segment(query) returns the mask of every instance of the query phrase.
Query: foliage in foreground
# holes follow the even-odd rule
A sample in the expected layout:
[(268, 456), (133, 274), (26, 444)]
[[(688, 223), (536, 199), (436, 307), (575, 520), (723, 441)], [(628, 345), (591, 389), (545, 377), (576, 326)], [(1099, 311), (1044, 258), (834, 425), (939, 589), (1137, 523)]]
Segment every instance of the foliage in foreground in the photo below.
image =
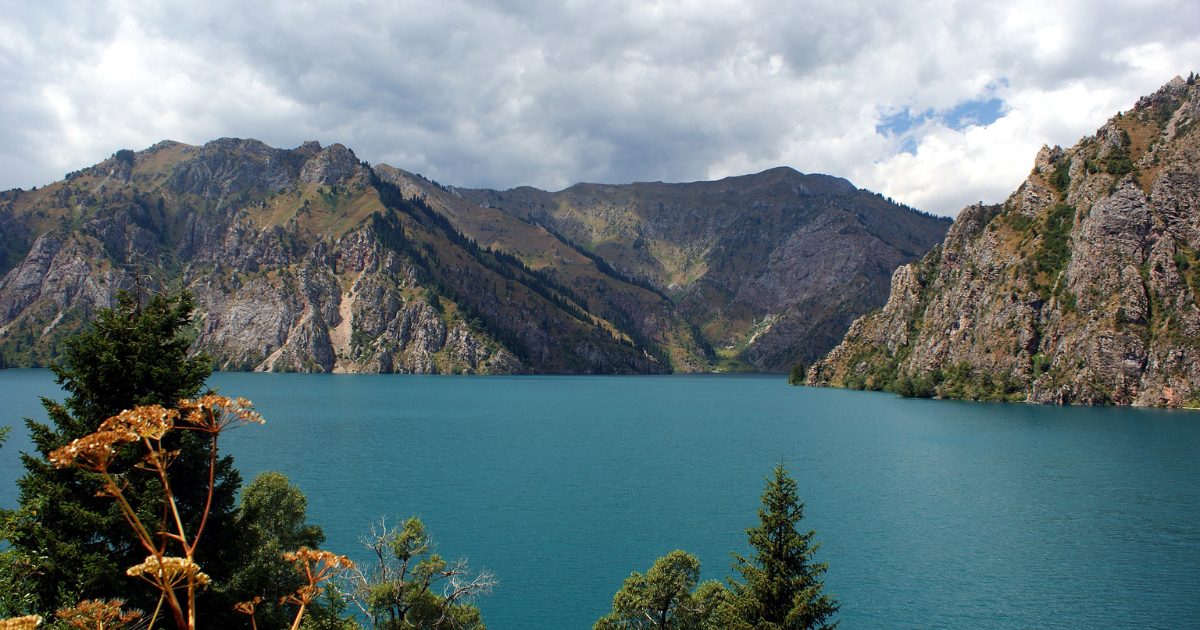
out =
[(828, 568), (825, 563), (815, 563), (812, 558), (819, 545), (815, 540), (816, 531), (800, 532), (798, 526), (803, 517), (803, 504), (799, 499), (796, 483), (780, 463), (775, 468), (762, 497), (763, 506), (759, 511), (760, 526), (747, 529), (750, 545), (756, 552), (749, 558), (734, 554), (734, 568), (741, 576), (742, 582), (731, 580), (737, 615), (747, 626), (762, 629), (792, 629), (831, 628), (837, 625), (825, 623), (840, 608), (829, 595), (823, 593), (822, 576)]
[(372, 565), (356, 567), (345, 581), (349, 588), (349, 596), (376, 630), (484, 630), (479, 608), (474, 604), (476, 598), (490, 593), (497, 582), (493, 574), (486, 569), (476, 574), (470, 571), (464, 558), (449, 562), (436, 553), (431, 537), (420, 520), (413, 516), (398, 526), (389, 526), (386, 519), (381, 519), (361, 541), (370, 552)]
[(646, 574), (633, 573), (614, 596), (612, 612), (596, 622), (593, 630), (792, 630), (833, 629), (838, 623), (828, 621), (840, 608), (832, 597), (824, 593), (821, 577), (827, 569), (827, 564), (813, 562), (812, 557), (819, 545), (815, 540), (815, 530), (803, 533), (798, 530), (804, 504), (799, 500), (796, 483), (780, 463), (775, 468), (762, 497), (763, 506), (759, 511), (759, 525), (746, 530), (753, 553), (749, 559), (734, 553), (733, 568), (741, 575), (741, 581), (728, 577), (728, 589), (714, 580), (697, 585), (700, 563), (694, 556), (678, 550), (658, 559)]
[[(132, 605), (153, 609), (158, 596), (128, 590), (127, 568), (140, 563), (146, 555), (122, 508), (110, 498), (103, 474), (75, 467), (57, 468), (49, 461), (49, 454), (99, 430), (101, 423), (123, 411), (152, 404), (173, 413), (179, 400), (196, 398), (211, 370), (206, 356), (187, 357), (189, 342), (183, 333), (191, 320), (194, 304), (188, 293), (148, 297), (121, 293), (115, 308), (99, 310), (90, 330), (66, 341), (63, 365), (53, 367), (57, 382), (70, 395), (61, 403), (42, 399), (51, 424), (26, 420), (37, 454), (21, 457), (26, 473), (19, 481), (19, 509), (6, 517), (10, 559), (0, 580), (10, 580), (16, 588), (0, 595), (0, 614), (58, 610), (86, 599), (127, 598)], [(228, 542), (238, 537), (233, 525), (236, 493), (241, 480), (228, 457), (220, 458), (209, 435), (194, 431), (176, 431), (163, 437), (162, 451), (171, 454), (170, 464), (176, 480), (171, 489), (181, 524), (189, 531), (198, 532), (203, 520), (205, 536)], [(168, 504), (155, 468), (144, 465), (139, 454), (131, 449), (114, 454), (106, 469), (118, 480), (129, 509), (145, 523), (160, 519)], [(198, 556), (210, 576), (223, 579), (239, 570), (240, 558), (215, 547)], [(198, 605), (213, 616), (230, 621), (229, 604), (219, 592), (206, 593)]]
[[(187, 343), (180, 334), (193, 311), (190, 296), (155, 296), (147, 304), (123, 294), (117, 309), (102, 312), (92, 331), (69, 341), (67, 366), (55, 369), (60, 384), (73, 395), (62, 405), (43, 400), (55, 428), (27, 421), (43, 460), (26, 455), (20, 511), (0, 514), (1, 534), (11, 547), (0, 551), (0, 607), (0, 628), (37, 628), (54, 609), (51, 626), (112, 630), (171, 622), (179, 629), (240, 626), (236, 613), (252, 627), (301, 629), (352, 630), (363, 627), (348, 611), (355, 605), (373, 630), (485, 630), (476, 599), (491, 592), (497, 581), (488, 570), (472, 574), (464, 558), (450, 562), (438, 555), (423, 523), (415, 517), (391, 528), (382, 520), (362, 540), (376, 561), (364, 567), (317, 547), (324, 539), (321, 529), (305, 523), (306, 497), (280, 473), (260, 474), (246, 489), (236, 511), (231, 503), (240, 481), (231, 459), (218, 457), (217, 439), (224, 430), (262, 421), (248, 400), (197, 394), (209, 372), (205, 358), (186, 358)], [(700, 563), (694, 556), (677, 550), (657, 560), (644, 576), (634, 572), (615, 596), (612, 613), (596, 622), (596, 630), (647, 628), (705, 630), (724, 628), (766, 630), (834, 628), (828, 621), (839, 607), (821, 588), (826, 565), (812, 562), (815, 532), (798, 532), (803, 506), (783, 465), (778, 465), (764, 492), (759, 526), (747, 529), (752, 557), (733, 556), (741, 581), (698, 583)], [(135, 597), (152, 605), (136, 609), (113, 593)], [(130, 578), (141, 579), (150, 589), (132, 589)], [(218, 580), (208, 566), (225, 571)], [(8, 433), (0, 429), (0, 446)]]
[(596, 622), (594, 630), (672, 629), (715, 630), (726, 626), (720, 622), (719, 614), (727, 611), (729, 593), (718, 581), (709, 581), (697, 586), (700, 564), (694, 556), (678, 549), (656, 560), (646, 575), (635, 572), (625, 580), (622, 587), (613, 598), (613, 611)]
[[(411, 519), (401, 528), (381, 527), (364, 540), (380, 560), (373, 571), (356, 570), (339, 583), (333, 579), (355, 568), (348, 559), (316, 548), (325, 538), (320, 528), (306, 523), (306, 497), (279, 472), (262, 473), (246, 488), (236, 509), (232, 503), (241, 480), (229, 457), (218, 457), (218, 435), (230, 428), (263, 421), (246, 400), (199, 393), (211, 371), (207, 357), (187, 357), (188, 341), (183, 335), (194, 308), (191, 296), (160, 294), (143, 303), (141, 295), (120, 294), (117, 308), (99, 311), (90, 331), (68, 340), (64, 366), (54, 367), (58, 383), (71, 395), (63, 404), (42, 400), (54, 426), (27, 421), (40, 457), (24, 456), (20, 510), (0, 514), (0, 536), (10, 546), (0, 551), (0, 618), (0, 629), (37, 627), (109, 629), (173, 624), (178, 628), (231, 627), (353, 630), (362, 626), (348, 613), (351, 601), (365, 611), (373, 628), (484, 628), (473, 599), (489, 592), (496, 581), (488, 571), (469, 577), (465, 559), (449, 563), (436, 554), (420, 520)], [(1, 446), (9, 431), (0, 428)]]

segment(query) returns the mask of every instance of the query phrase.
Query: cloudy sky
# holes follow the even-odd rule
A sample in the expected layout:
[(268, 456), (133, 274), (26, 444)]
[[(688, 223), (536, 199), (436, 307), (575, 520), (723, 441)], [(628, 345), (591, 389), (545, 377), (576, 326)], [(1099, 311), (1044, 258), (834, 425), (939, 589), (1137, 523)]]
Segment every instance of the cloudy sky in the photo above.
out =
[(164, 138), (199, 144), (222, 136), (253, 137), (279, 147), (295, 147), (305, 140), (344, 144), (372, 163), (386, 162), (458, 186), (507, 188), (525, 184), (556, 190), (576, 182), (689, 181), (753, 172), (780, 165), (841, 176), (924, 210), (952, 216), (967, 203), (1002, 200), (1028, 173), (1037, 149), (1044, 143), (1069, 145), (1177, 74), (1200, 69), (1200, 7), (1192, 0), (815, 1), (805, 0), (586, 0), (262, 1), (231, 0), (79, 2), (0, 0), (0, 189), (47, 184), (124, 148), (142, 149)]

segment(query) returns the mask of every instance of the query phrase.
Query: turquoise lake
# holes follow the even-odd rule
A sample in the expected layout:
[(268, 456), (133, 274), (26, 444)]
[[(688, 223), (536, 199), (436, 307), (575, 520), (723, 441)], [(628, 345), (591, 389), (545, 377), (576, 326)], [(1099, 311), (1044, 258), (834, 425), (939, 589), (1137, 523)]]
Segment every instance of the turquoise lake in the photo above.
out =
[[(1070, 407), (900, 399), (890, 394), (786, 386), (783, 376), (545, 377), (375, 376), (217, 373), (208, 381), (224, 394), (252, 399), (268, 422), (223, 435), (222, 452), (233, 454), (245, 480), (268, 468), (285, 472), (309, 497), (309, 520), (325, 527), (327, 549), (362, 558), (357, 538), (380, 516), (421, 516), (445, 557), (467, 556), (474, 568), (488, 567), (501, 579), (494, 594), (478, 602), (491, 630), (586, 629), (605, 612), (624, 578), (678, 547), (699, 557), (705, 580), (730, 574), (730, 552), (747, 553), (744, 530), (754, 524), (766, 473), (781, 459), (789, 468), (806, 503), (804, 525), (817, 531), (817, 560), (829, 563), (825, 587), (841, 603), (840, 629), (1200, 628), (1200, 412)], [(36, 396), (63, 398), (46, 370), (0, 370), (0, 425), (20, 425), (20, 417), (45, 418)], [(30, 449), (21, 425), (0, 452), (0, 507), (16, 504), (17, 451)]]

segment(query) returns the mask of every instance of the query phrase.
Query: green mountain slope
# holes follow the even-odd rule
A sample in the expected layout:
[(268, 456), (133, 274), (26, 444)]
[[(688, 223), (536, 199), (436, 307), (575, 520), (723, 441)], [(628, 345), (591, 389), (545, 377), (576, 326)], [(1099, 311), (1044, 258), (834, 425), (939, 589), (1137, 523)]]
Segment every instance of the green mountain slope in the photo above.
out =
[(459, 191), (466, 199), (547, 228), (578, 251), (603, 261), (614, 274), (670, 298), (680, 319), (703, 336), (727, 363), (772, 371), (786, 371), (794, 362), (815, 360), (835, 345), (855, 316), (883, 303), (892, 270), (921, 256), (943, 236), (950, 223), (898, 205), (872, 192), (857, 189), (846, 180), (825, 175), (805, 175), (788, 168), (776, 168), (754, 175), (685, 184), (641, 183), (619, 186), (580, 184), (554, 194), (530, 188)]

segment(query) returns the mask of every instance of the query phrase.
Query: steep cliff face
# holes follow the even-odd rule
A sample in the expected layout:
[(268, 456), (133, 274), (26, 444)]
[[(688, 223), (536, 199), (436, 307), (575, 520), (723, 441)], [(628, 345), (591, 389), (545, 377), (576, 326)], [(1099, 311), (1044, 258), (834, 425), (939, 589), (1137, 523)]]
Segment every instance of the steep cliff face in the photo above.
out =
[(486, 250), (457, 231), (424, 200), (386, 181), (344, 147), (307, 143), (294, 150), (278, 150), (253, 140), (222, 139), (199, 148), (165, 141), (143, 152), (121, 151), (109, 160), (36, 191), (10, 191), (0, 196), (0, 225), (6, 265), (0, 287), (0, 349), (9, 364), (43, 365), (55, 360), (60, 339), (84, 326), (95, 309), (112, 306), (116, 291), (186, 286), (200, 303), (193, 352), (210, 354), (218, 368), (269, 371), (454, 373), (597, 372), (657, 373), (669, 370), (649, 342), (641, 344), (595, 313), (553, 274), (535, 271), (514, 257)]
[(1002, 205), (965, 208), (941, 245), (922, 260), (895, 271), (886, 307), (853, 323), (842, 343), (808, 371), (808, 384), (894, 390), (910, 395), (1019, 400), (1042, 403), (1193, 406), (1200, 402), (1200, 310), (1196, 299), (1200, 289), (1200, 142), (1196, 122), (1200, 117), (1200, 88), (1177, 78), (1069, 149), (1045, 148), (1038, 154), (1032, 174)]
[(548, 228), (585, 253), (600, 258), (615, 271), (672, 299), (676, 315), (695, 329), (728, 361), (763, 370), (784, 371), (797, 361), (814, 359), (834, 346), (855, 316), (883, 303), (892, 269), (918, 258), (942, 237), (950, 222), (911, 211), (870, 192), (859, 190), (844, 179), (822, 175), (804, 175), (786, 167), (754, 175), (686, 184), (643, 183), (617, 186), (580, 184), (555, 194), (524, 187), (507, 191), (479, 190), (456, 191), (472, 202)]

